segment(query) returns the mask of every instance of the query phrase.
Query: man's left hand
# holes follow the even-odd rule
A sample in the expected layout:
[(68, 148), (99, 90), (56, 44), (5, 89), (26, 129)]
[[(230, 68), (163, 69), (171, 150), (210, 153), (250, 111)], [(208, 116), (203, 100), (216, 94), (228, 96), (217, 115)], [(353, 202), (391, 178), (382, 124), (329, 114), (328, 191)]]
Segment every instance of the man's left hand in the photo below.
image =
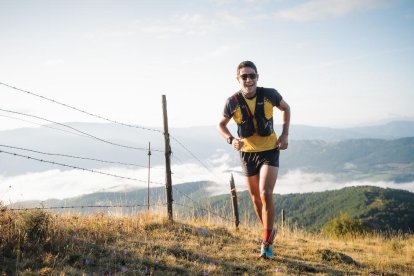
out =
[(288, 135), (282, 133), (279, 138), (276, 145), (279, 150), (284, 150), (288, 148)]

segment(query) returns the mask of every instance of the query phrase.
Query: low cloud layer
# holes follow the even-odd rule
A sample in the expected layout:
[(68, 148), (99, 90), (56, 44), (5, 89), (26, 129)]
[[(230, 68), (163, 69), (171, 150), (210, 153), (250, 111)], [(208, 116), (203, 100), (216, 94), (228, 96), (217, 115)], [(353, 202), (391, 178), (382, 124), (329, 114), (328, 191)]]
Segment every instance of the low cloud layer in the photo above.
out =
[[(140, 169), (110, 168), (104, 172), (138, 179), (139, 181), (120, 179), (109, 176), (74, 170), (63, 171), (53, 170), (37, 173), (32, 173), (11, 177), (0, 176), (0, 200), (5, 204), (28, 200), (43, 200), (53, 198), (62, 199), (100, 191), (127, 191), (133, 189), (147, 187), (148, 169)], [(300, 170), (292, 170), (279, 177), (274, 192), (278, 194), (317, 192), (328, 190), (340, 189), (344, 187), (369, 185), (385, 188), (401, 189), (414, 192), (414, 182), (406, 183), (359, 181), (340, 182), (332, 174), (312, 173), (306, 173)], [(228, 158), (221, 156), (220, 159), (210, 160), (208, 164), (215, 164), (214, 169), (195, 164), (182, 164), (172, 166), (172, 185), (189, 182), (208, 180), (217, 183), (210, 188), (213, 194), (224, 194), (229, 193), (229, 179), (233, 173), (237, 190), (242, 191), (247, 189), (240, 167), (232, 167), (228, 165)], [(151, 181), (157, 183), (151, 183), (152, 187), (164, 186), (165, 169), (161, 166), (151, 168)]]
[(290, 20), (299, 21), (306, 21), (321, 20), (331, 18), (339, 17), (358, 12), (371, 10), (385, 7), (393, 2), (389, 0), (363, 0), (365, 1), (357, 0), (312, 0), (303, 3), (292, 8), (281, 11), (278, 14), (279, 17)]

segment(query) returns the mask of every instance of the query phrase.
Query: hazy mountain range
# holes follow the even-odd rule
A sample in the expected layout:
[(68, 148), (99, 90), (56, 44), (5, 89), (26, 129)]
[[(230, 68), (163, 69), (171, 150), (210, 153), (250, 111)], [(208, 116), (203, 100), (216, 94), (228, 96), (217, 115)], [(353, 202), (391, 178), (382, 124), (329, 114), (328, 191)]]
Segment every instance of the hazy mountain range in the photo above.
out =
[[(281, 174), (293, 169), (298, 169), (309, 172), (334, 174), (341, 180), (357, 180), (362, 179), (407, 182), (414, 180), (414, 133), (414, 121), (397, 121), (375, 126), (341, 129), (291, 125), (289, 149), (281, 153)], [(151, 142), (151, 166), (164, 165), (164, 138), (161, 130), (148, 130), (137, 128), (131, 128), (110, 124), (84, 123), (67, 123), (72, 128), (65, 128), (60, 125), (49, 125), (37, 128), (24, 128), (12, 130), (0, 131), (0, 144), (43, 152), (49, 154), (41, 154), (34, 152), (0, 146), (1, 150), (22, 155), (21, 157), (0, 153), (0, 175), (12, 176), (55, 169), (65, 170), (69, 168), (32, 160), (24, 157), (25, 156), (92, 169), (115, 167), (119, 165), (52, 155), (56, 153), (136, 164), (144, 168), (148, 165), (148, 143)], [(224, 155), (235, 156), (233, 151), (218, 134), (215, 126), (171, 129), (172, 162), (177, 164), (205, 162), (208, 166), (218, 165), (210, 161)], [(230, 158), (226, 161), (229, 167), (239, 167), (239, 158)], [(133, 150), (124, 146), (139, 148)], [(84, 133), (95, 137), (88, 137)]]

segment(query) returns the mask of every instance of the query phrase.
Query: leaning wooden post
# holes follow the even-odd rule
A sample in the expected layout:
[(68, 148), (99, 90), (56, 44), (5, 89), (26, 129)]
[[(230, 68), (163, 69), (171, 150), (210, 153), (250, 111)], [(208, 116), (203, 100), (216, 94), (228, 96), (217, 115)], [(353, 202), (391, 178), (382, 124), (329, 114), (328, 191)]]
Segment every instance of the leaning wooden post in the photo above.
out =
[(150, 175), (151, 161), (150, 163), (151, 159), (151, 145), (149, 141), (148, 156), (148, 182), (147, 199), (147, 204), (148, 204), (147, 209), (149, 212), (150, 206)]
[(168, 128), (168, 122), (167, 109), (166, 96), (162, 95), (163, 118), (164, 124), (164, 129), (165, 151), (165, 158), (166, 180), (166, 188), (167, 206), (168, 218), (170, 222), (173, 222), (173, 218), (172, 205), (173, 202), (172, 191), (171, 166), (170, 158), (171, 156), (171, 151), (169, 135)]
[(284, 234), (285, 218), (285, 213), (284, 209), (281, 209), (281, 225), (282, 233)]
[(238, 206), (237, 195), (234, 180), (233, 176), (231, 173), (230, 186), (231, 197), (232, 203), (233, 211), (235, 219), (235, 225), (237, 229), (240, 222), (239, 217)]

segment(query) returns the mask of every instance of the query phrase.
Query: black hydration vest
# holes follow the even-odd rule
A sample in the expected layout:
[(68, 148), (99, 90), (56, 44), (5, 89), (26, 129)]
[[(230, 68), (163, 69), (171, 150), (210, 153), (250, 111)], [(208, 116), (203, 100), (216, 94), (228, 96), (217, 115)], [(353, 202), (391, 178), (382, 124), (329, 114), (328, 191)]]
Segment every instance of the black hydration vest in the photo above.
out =
[[(238, 134), (240, 138), (250, 137), (257, 132), (259, 136), (270, 136), (273, 132), (273, 122), (272, 118), (269, 120), (266, 119), (264, 111), (264, 97), (262, 88), (257, 88), (256, 95), (256, 101), (254, 117), (253, 117), (249, 108), (241, 92), (234, 95), (235, 99), (239, 104), (242, 114), (242, 120), (240, 124), (238, 124)], [(254, 126), (253, 119), (255, 117), (257, 124), (257, 131)]]

